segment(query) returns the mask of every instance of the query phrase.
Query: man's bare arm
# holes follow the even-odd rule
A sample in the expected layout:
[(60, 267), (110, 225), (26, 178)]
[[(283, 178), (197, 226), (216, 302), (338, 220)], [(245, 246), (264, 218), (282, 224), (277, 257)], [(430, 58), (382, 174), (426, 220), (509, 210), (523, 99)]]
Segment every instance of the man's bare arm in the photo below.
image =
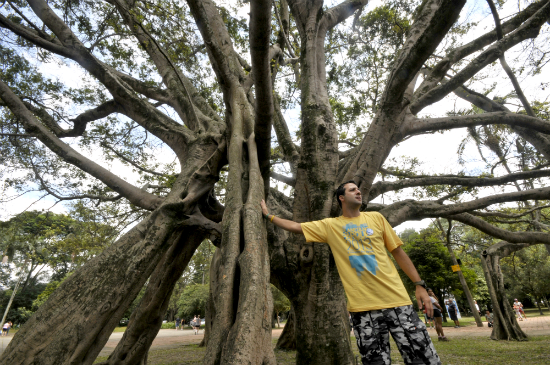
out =
[[(397, 263), (400, 267), (407, 275), (413, 282), (417, 282), (421, 280), (421, 279), (414, 265), (408, 256), (402, 248), (398, 247), (391, 252)], [(433, 318), (433, 307), (431, 301), (427, 292), (422, 286), (416, 284), (416, 296), (418, 305), (421, 310), (423, 308), (422, 304), (423, 302), (428, 316)]]
[[(300, 223), (297, 223), (293, 221), (284, 219), (270, 214), (269, 219), (270, 221), (277, 226), (287, 231), (299, 234), (303, 234), (302, 228)], [(264, 200), (261, 201), (261, 206), (264, 216), (269, 214), (267, 207)]]

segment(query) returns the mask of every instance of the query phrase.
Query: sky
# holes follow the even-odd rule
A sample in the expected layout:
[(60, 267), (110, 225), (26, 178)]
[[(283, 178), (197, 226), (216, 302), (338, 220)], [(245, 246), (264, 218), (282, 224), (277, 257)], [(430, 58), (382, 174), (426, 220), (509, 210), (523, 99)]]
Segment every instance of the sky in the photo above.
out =
[[(411, 158), (415, 157), (422, 162), (421, 168), (425, 171), (433, 171), (441, 173), (455, 173), (464, 168), (457, 163), (457, 151), (460, 143), (466, 136), (466, 132), (463, 128), (439, 134), (417, 136), (401, 143), (392, 150), (389, 159), (406, 156)], [(0, 204), (0, 219), (4, 220), (25, 209), (49, 209), (55, 212), (66, 212), (67, 208), (62, 204), (54, 204), (54, 200), (48, 197), (36, 202), (37, 194), (27, 194), (12, 201)], [(460, 21), (475, 20), (479, 22), (471, 37), (487, 32), (493, 28), (494, 24), (485, 0), (469, 0), (462, 14)], [(73, 63), (64, 63), (59, 62), (48, 64), (40, 70), (45, 74), (63, 81), (69, 87), (78, 87), (84, 75), (81, 68)], [(465, 109), (470, 108), (469, 104), (451, 95), (438, 103), (425, 109), (421, 115), (426, 116), (445, 116), (446, 112), (452, 109)], [(520, 81), (528, 99), (532, 101), (535, 97), (540, 100), (548, 95), (541, 94), (540, 80), (550, 80), (550, 71), (546, 70), (536, 77), (520, 77)], [(498, 95), (502, 95), (512, 90), (511, 84), (500, 76), (495, 78), (489, 77), (479, 82), (474, 89), (480, 90), (494, 82), (499, 81), (498, 87), (495, 91)], [(467, 172), (473, 174), (484, 166), (477, 153), (468, 152), (464, 157), (468, 162)], [(518, 3), (523, 8), (525, 3), (520, 0), (519, 2), (509, 1), (507, 6), (499, 11), (502, 19), (517, 11)], [(395, 229), (399, 232), (407, 228), (422, 229), (432, 221), (424, 220), (419, 222), (415, 221), (403, 223)], [(299, 122), (299, 109), (286, 111), (286, 117), (291, 129), (296, 129)], [(118, 163), (113, 163), (111, 167), (130, 181), (135, 179), (135, 174), (129, 169)], [(507, 57), (512, 60), (521, 57), (518, 52), (519, 47), (507, 53)], [(384, 2), (380, 0), (369, 1), (366, 12)], [(391, 196), (385, 196), (383, 201), (387, 204), (391, 200)], [(101, 162), (101, 155), (91, 156)], [(245, 8), (240, 16), (247, 16)], [(338, 1), (331, 1), (326, 4), (336, 4)], [(545, 25), (544, 31), (548, 32), (549, 27)], [(172, 159), (171, 155), (167, 152), (168, 160)], [(380, 198), (374, 202), (383, 202)]]

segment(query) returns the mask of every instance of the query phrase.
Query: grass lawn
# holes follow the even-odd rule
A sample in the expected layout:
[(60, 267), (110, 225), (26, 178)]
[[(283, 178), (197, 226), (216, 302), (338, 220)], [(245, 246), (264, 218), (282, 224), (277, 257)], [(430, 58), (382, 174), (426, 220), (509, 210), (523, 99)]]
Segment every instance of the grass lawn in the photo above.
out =
[[(550, 364), (550, 336), (531, 336), (528, 341), (520, 342), (493, 341), (488, 339), (476, 337), (472, 338), (454, 338), (447, 342), (434, 342), (435, 347), (444, 365), (491, 365), (495, 364), (516, 365), (545, 365)], [(200, 348), (196, 345), (183, 345), (175, 348), (163, 350), (150, 350), (148, 358), (148, 365), (169, 365), (200, 364), (206, 348)], [(296, 352), (276, 351), (278, 365), (294, 365)], [(391, 340), (392, 354), (391, 352), (392, 364), (404, 364), (393, 340)], [(355, 339), (352, 335), (353, 350), (356, 356), (359, 354), (355, 345)], [(95, 362), (105, 361), (107, 357), (100, 357)], [(276, 339), (272, 343), (275, 345)]]

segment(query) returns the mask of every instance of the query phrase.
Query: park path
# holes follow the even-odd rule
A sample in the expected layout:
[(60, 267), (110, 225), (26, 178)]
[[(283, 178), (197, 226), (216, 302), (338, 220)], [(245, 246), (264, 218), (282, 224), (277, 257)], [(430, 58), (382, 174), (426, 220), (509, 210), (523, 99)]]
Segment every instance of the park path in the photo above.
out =
[[(550, 316), (541, 316), (539, 317), (530, 317), (526, 320), (518, 322), (520, 326), (528, 336), (545, 335), (550, 335)], [(476, 324), (458, 328), (448, 327), (444, 327), (444, 334), (448, 337), (489, 337), (493, 328), (487, 327), (487, 322), (483, 322), (484, 327), (477, 327)], [(435, 329), (429, 329), (430, 337), (436, 337), (437, 335)]]
[[(194, 335), (192, 330), (161, 329), (152, 344), (151, 349), (164, 349), (171, 348), (185, 344), (199, 344), (202, 340), (205, 332), (201, 330), (199, 335)], [(546, 335), (550, 335), (550, 316), (541, 316), (539, 317), (531, 317), (527, 320), (519, 322), (520, 326), (529, 336)], [(446, 336), (451, 338), (456, 337), (489, 337), (492, 329), (487, 327), (487, 323), (484, 321), (484, 327), (478, 327), (474, 325), (458, 328), (446, 327), (444, 330)], [(112, 352), (122, 337), (123, 332), (117, 332), (112, 334), (100, 354), (100, 356), (107, 356)], [(4, 350), (11, 339), (12, 335), (5, 337), (0, 337), (0, 354)], [(282, 329), (273, 329), (272, 334), (273, 338), (278, 338), (282, 331)], [(429, 329), (430, 336), (433, 337), (437, 336), (435, 330)]]

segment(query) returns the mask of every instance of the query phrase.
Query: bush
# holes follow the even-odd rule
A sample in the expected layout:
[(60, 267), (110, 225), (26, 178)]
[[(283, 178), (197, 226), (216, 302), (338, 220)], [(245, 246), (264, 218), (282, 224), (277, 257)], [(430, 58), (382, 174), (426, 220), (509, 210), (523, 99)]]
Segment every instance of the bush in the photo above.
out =
[(175, 329), (175, 322), (167, 322), (162, 324), (161, 329)]

